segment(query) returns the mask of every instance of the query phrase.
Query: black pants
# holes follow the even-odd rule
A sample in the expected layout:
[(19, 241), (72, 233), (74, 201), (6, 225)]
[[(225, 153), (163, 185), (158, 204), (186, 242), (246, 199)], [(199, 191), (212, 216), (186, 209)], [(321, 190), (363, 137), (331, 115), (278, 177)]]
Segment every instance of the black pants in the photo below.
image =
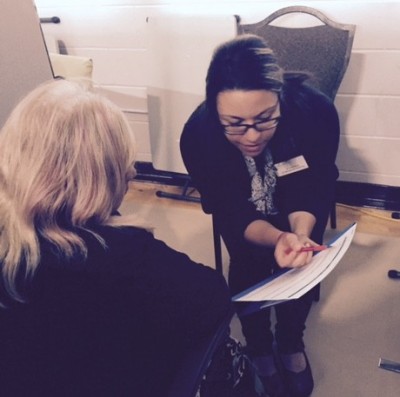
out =
[[(276, 320), (275, 333), (272, 329), (271, 313), (272, 308), (267, 308), (252, 314), (240, 317), (243, 335), (245, 336), (249, 354), (257, 356), (271, 354), (274, 339), (276, 341), (279, 351), (283, 353), (293, 353), (304, 349), (303, 338), (303, 334), (307, 317), (310, 310), (315, 293), (313, 289), (299, 299), (293, 300), (274, 306)], [(258, 263), (254, 261), (245, 264), (231, 261), (229, 276), (229, 282), (232, 294), (238, 293), (264, 279), (270, 275), (268, 262)], [(270, 250), (273, 255), (273, 250)]]
[[(255, 313), (240, 317), (243, 333), (245, 337), (249, 354), (257, 356), (272, 354), (272, 346), (275, 339), (279, 351), (283, 353), (294, 353), (300, 351), (304, 348), (303, 337), (307, 317), (316, 293), (316, 287), (300, 298), (274, 306), (276, 317), (275, 330), (272, 329), (271, 314), (271, 307)], [(242, 252), (236, 257), (231, 257), (229, 272), (229, 284), (232, 295), (239, 293), (270, 276), (278, 267), (274, 258), (274, 248), (260, 247), (244, 241), (240, 244)], [(318, 220), (311, 237), (316, 242), (321, 242), (327, 219)], [(282, 230), (290, 230), (287, 221), (278, 217), (271, 221)], [(235, 248), (237, 253), (238, 244)]]

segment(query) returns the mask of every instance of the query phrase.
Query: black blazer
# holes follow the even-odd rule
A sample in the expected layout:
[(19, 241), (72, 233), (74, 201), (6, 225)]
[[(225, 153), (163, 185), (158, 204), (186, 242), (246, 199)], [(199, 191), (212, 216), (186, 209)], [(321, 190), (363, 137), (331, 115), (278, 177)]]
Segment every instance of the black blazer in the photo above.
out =
[[(318, 218), (327, 218), (333, 202), (335, 182), (338, 176), (338, 172), (335, 162), (338, 147), (340, 131), (337, 112), (332, 102), (323, 94), (308, 85), (291, 80), (286, 82), (281, 97), (281, 111), (282, 117), (274, 137), (269, 144), (275, 164), (302, 154), (309, 165), (308, 169), (278, 178), (274, 196), (274, 202), (282, 216), (286, 216), (292, 212), (301, 210), (310, 212)], [(221, 126), (216, 118), (203, 102), (193, 113), (184, 127), (180, 142), (183, 161), (195, 185), (200, 192), (203, 210), (214, 215), (220, 226), (225, 242), (243, 240), (243, 232), (251, 222), (257, 219), (265, 219), (264, 215), (256, 210), (254, 206), (249, 200), (251, 193), (250, 177), (242, 155), (239, 150), (226, 139)]]

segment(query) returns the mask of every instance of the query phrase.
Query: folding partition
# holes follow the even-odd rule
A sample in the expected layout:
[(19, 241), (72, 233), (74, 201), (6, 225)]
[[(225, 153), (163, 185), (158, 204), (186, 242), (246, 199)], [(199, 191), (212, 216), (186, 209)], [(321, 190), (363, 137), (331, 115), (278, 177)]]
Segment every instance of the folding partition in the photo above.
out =
[(21, 98), (42, 82), (53, 79), (53, 74), (36, 9), (32, 0), (1, 0), (0, 25), (0, 113), (0, 128), (2, 127), (11, 111)]

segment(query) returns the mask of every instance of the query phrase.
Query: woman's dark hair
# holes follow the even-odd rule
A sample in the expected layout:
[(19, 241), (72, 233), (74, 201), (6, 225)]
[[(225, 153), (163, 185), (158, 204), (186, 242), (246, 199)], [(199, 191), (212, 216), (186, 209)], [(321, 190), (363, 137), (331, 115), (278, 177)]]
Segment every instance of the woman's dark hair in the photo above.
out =
[(242, 90), (258, 90), (263, 89), (280, 93), (284, 82), (283, 70), (279, 65), (273, 52), (268, 46), (264, 39), (258, 36), (250, 34), (244, 34), (224, 43), (215, 50), (208, 69), (206, 80), (206, 104), (210, 111), (216, 113), (216, 99), (219, 93), (224, 91), (237, 89)]

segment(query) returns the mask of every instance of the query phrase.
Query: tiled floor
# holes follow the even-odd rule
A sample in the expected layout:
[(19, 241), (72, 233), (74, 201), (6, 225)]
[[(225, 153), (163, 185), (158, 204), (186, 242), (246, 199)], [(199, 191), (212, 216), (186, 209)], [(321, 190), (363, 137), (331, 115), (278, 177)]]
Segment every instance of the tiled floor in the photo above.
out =
[[(337, 267), (322, 283), (321, 298), (313, 307), (309, 318), (305, 339), (308, 353), (314, 373), (315, 383), (314, 397), (400, 397), (400, 373), (391, 372), (378, 368), (378, 362), (380, 357), (400, 362), (400, 281), (387, 278), (387, 271), (392, 268), (400, 270), (400, 221), (392, 220), (388, 212), (337, 206), (338, 228), (334, 232), (328, 228), (326, 235), (329, 238), (352, 222), (358, 221), (357, 231), (351, 247)], [(176, 249), (187, 253), (196, 261), (213, 266), (214, 256), (212, 237), (211, 218), (202, 212), (199, 204), (157, 197), (156, 190), (177, 190), (173, 188), (138, 182), (134, 182), (131, 187), (121, 208), (122, 213), (136, 213), (154, 226), (156, 237), (160, 238)], [(232, 333), (241, 339), (240, 324), (235, 319), (232, 325)], [(227, 270), (228, 256), (224, 249), (223, 254), (224, 270)]]

